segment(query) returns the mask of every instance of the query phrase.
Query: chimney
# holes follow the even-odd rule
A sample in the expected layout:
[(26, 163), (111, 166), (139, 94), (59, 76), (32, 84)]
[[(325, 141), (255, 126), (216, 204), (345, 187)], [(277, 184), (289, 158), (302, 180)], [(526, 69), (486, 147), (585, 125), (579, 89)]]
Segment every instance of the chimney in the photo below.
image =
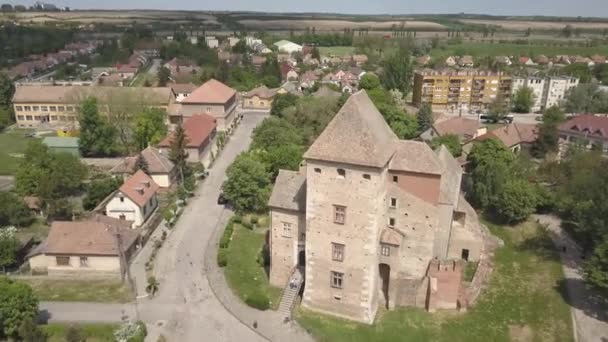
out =
[(135, 190), (141, 195), (145, 194), (144, 193), (144, 189), (140, 187), (135, 188)]

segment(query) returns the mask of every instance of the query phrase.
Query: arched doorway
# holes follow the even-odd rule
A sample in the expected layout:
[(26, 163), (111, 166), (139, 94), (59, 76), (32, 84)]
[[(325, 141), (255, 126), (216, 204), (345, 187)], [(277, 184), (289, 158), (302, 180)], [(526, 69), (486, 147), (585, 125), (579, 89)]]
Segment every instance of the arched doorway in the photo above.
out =
[(305, 266), (305, 252), (304, 250), (300, 250), (298, 254), (298, 266), (303, 267)]
[(381, 282), (381, 288), (383, 297), (385, 301), (385, 305), (388, 310), (389, 306), (389, 292), (390, 270), (390, 266), (387, 264), (383, 263), (379, 264), (379, 274)]

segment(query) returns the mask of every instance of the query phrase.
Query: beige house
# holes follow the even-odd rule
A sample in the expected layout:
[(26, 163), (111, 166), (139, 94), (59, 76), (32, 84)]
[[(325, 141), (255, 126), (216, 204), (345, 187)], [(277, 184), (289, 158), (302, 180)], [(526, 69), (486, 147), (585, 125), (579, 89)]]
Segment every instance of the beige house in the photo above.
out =
[[(211, 154), (217, 154), (217, 147), (215, 143), (215, 139), (217, 132), (217, 128), (216, 119), (206, 114), (202, 114), (193, 116), (185, 120), (182, 126), (188, 139), (186, 151), (188, 154), (188, 162), (193, 163), (202, 163), (206, 168), (211, 164)], [(165, 155), (169, 154), (173, 133), (171, 133), (157, 145), (162, 150)]]
[(216, 119), (218, 131), (225, 131), (233, 127), (235, 116), (236, 118), (237, 98), (237, 94), (235, 90), (220, 82), (214, 79), (211, 79), (192, 92), (189, 96), (185, 97), (179, 104), (173, 114), (179, 121), (193, 116), (197, 114), (206, 114)]
[(56, 221), (52, 223), (48, 236), (44, 241), (33, 250), (27, 256), (31, 272), (35, 274), (47, 274), (51, 276), (67, 276), (100, 275), (117, 276), (124, 272), (128, 261), (135, 250), (138, 239), (138, 232), (129, 228), (128, 222), (100, 216), (84, 221)]
[(134, 175), (127, 179), (119, 189), (115, 193), (111, 195), (111, 199), (105, 204), (105, 215), (114, 218), (133, 222), (131, 228), (140, 227), (148, 219), (158, 206), (157, 193), (159, 186), (147, 175), (143, 171), (139, 170)]
[(97, 98), (100, 112), (104, 112), (108, 106), (114, 106), (123, 100), (128, 105), (153, 107), (160, 108), (166, 111), (174, 102), (175, 96), (171, 88), (147, 88), (91, 86), (17, 86), (12, 101), (18, 127), (36, 127), (46, 124), (61, 126), (77, 126), (80, 105), (84, 99), (90, 96)]
[[(148, 147), (140, 153), (148, 168), (147, 172), (154, 182), (162, 188), (167, 188), (174, 184), (177, 179), (177, 170), (172, 162), (168, 158), (168, 152), (155, 147)], [(139, 156), (130, 156), (132, 157), (127, 157), (119, 164), (110, 170), (110, 173), (120, 176), (124, 179), (130, 178), (129, 177), (136, 172), (136, 163)]]
[(461, 260), (478, 261), (485, 252), (484, 230), (475, 212), (460, 193), (462, 171), (458, 163), (443, 146), (435, 153), (423, 142), (399, 140), (363, 90), (351, 96), (327, 127), (304, 155), (305, 163), (299, 172), (281, 170), (269, 202), (271, 213), (270, 253), (271, 257), (270, 280), (272, 285), (282, 287), (289, 283), (293, 273), (304, 272), (304, 289), (302, 306), (308, 309), (366, 323), (372, 323), (380, 305), (391, 309), (403, 306), (423, 307), (431, 311), (441, 308), (455, 308), (466, 305), (460, 297), (462, 270)]
[(508, 148), (514, 153), (518, 153), (523, 150), (529, 151), (538, 137), (539, 130), (537, 125), (531, 124), (515, 123), (511, 123), (493, 130), (483, 135), (476, 138), (477, 141), (481, 141), (492, 138), (498, 139)]
[(243, 95), (242, 100), (242, 107), (245, 109), (263, 109), (268, 110), (271, 108), (274, 97), (277, 93), (276, 89), (270, 89), (265, 86), (260, 86), (250, 91)]

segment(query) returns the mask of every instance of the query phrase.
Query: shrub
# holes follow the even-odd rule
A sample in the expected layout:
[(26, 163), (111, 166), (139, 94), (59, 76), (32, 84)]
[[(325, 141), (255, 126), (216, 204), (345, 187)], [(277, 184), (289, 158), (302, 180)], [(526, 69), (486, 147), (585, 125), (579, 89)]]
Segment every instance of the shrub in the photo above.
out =
[(237, 223), (242, 223), (243, 219), (244, 218), (240, 215), (238, 214), (232, 217), (232, 222)]
[(219, 243), (220, 248), (227, 248), (230, 242), (232, 236), (234, 225), (234, 224), (230, 222), (226, 227), (222, 236)]
[(252, 216), (250, 219), (250, 223), (254, 225), (256, 225), (259, 221), (258, 217), (256, 216)]
[(255, 291), (248, 296), (247, 297), (245, 301), (247, 305), (263, 311), (269, 309), (270, 305), (270, 302), (268, 297), (266, 294), (259, 291)]
[(225, 267), (227, 264), (227, 250), (224, 248), (220, 248), (218, 251), (217, 260), (218, 266), (221, 267)]

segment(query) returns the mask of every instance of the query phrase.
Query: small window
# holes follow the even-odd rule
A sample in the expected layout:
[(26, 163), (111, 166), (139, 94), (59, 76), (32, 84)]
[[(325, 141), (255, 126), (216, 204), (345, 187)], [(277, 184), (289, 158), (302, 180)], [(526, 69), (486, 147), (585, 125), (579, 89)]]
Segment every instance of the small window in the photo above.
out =
[(23, 115), (19, 115), (18, 114), (17, 119), (21, 121), (24, 120), (24, 116)]
[(314, 168), (315, 173), (319, 173), (320, 174), (321, 173), (321, 169), (319, 168)]
[(65, 106), (58, 106), (58, 111), (63, 112), (65, 111)]
[(74, 112), (74, 107), (72, 106), (67, 106), (67, 111), (70, 112)]
[(41, 111), (46, 112), (48, 111), (48, 107), (46, 106), (41, 106)]
[(37, 106), (33, 106), (32, 109), (34, 111), (39, 111), (39, 108), (41, 107)]
[(57, 121), (57, 118), (59, 118), (55, 115), (51, 115), (50, 118), (51, 121)]
[(332, 288), (336, 288), (340, 289), (343, 288), (343, 278), (344, 274), (340, 272), (331, 271), (330, 281), (330, 285)]
[(282, 222), (283, 226), (282, 236), (285, 237), (291, 237), (292, 235), (292, 224), (287, 222)]
[(344, 206), (334, 205), (334, 223), (343, 224), (345, 223), (346, 209), (346, 207)]
[(89, 266), (88, 261), (88, 257), (84, 256), (81, 256), (80, 259), (80, 267), (87, 267)]
[(124, 197), (122, 196), (118, 197), (120, 198), (120, 202), (124, 202)]
[(390, 200), (390, 207), (392, 208), (396, 208), (397, 206), (397, 198), (391, 197)]
[(126, 221), (126, 215), (124, 214), (120, 214), (119, 217), (119, 219), (124, 221), (125, 219)]
[(53, 112), (56, 112), (57, 111), (57, 107), (55, 106), (50, 106), (49, 110)]
[(368, 174), (363, 174), (363, 178), (367, 180), (370, 180), (371, 178), (372, 177)]
[(56, 264), (59, 266), (70, 266), (70, 257), (64, 256), (57, 256), (56, 259)]
[(390, 219), (389, 217), (389, 227), (394, 227), (396, 222), (395, 218), (391, 217)]
[(15, 106), (16, 111), (22, 111), (23, 109), (23, 107), (21, 106)]
[(384, 256), (390, 256), (390, 246), (386, 245), (381, 245), (381, 255)]
[(345, 246), (343, 244), (333, 243), (332, 244), (332, 260), (337, 261), (343, 261), (344, 259), (344, 250)]
[(26, 118), (27, 121), (30, 121), (34, 118), (30, 115), (27, 115)]
[(343, 169), (337, 169), (338, 177), (339, 178), (345, 178), (345, 170)]
[(464, 261), (468, 261), (469, 259), (469, 250), (467, 249), (463, 249), (462, 248), (461, 257)]
[(398, 176), (393, 176), (393, 182), (397, 183), (398, 181)]
[(27, 111), (31, 111), (31, 106), (24, 106), (24, 110)]

